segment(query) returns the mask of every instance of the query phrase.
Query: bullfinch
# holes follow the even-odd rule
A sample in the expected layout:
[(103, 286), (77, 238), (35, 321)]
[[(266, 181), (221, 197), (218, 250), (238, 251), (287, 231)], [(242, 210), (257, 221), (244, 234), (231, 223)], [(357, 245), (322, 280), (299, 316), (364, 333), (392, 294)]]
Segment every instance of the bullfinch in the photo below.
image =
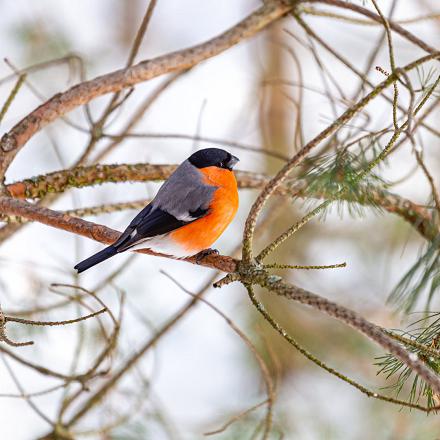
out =
[(161, 187), (156, 196), (131, 222), (115, 243), (77, 264), (74, 268), (80, 273), (123, 251), (147, 248), (159, 253), (179, 258), (196, 255), (210, 248), (230, 223), (237, 212), (239, 200), (236, 180), (232, 170), (239, 159), (224, 150), (216, 148), (207, 148), (195, 152), (178, 167)]

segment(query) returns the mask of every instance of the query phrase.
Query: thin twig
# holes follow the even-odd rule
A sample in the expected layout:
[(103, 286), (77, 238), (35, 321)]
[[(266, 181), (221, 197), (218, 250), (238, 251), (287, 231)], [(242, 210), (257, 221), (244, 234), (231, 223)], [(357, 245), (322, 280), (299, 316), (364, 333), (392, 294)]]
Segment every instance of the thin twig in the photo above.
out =
[(37, 321), (20, 318), (16, 317), (8, 316), (4, 316), (5, 322), (14, 322), (23, 324), (27, 325), (38, 326), (61, 326), (80, 322), (97, 316), (107, 311), (108, 309), (104, 308), (98, 311), (81, 317), (68, 320), (56, 321)]
[(23, 74), (18, 77), (18, 78), (15, 84), (5, 102), (0, 110), (0, 124), (3, 119), (6, 113), (10, 107), (17, 94), (24, 82), (27, 74)]

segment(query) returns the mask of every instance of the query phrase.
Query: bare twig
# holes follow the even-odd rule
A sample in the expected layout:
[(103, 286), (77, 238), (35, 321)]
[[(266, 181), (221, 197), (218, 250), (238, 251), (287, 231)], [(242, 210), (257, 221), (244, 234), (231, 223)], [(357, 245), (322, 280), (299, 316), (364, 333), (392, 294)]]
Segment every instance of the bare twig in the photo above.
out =
[(27, 325), (38, 326), (61, 326), (80, 322), (97, 316), (105, 312), (108, 309), (104, 308), (98, 311), (78, 318), (68, 320), (56, 321), (38, 321), (9, 316), (4, 317), (5, 322), (14, 322)]
[(21, 74), (23, 75), (19, 76), (14, 86), (2, 107), (1, 106), (0, 113), (0, 122), (2, 121), (5, 115), (16, 96), (24, 81), (26, 77), (26, 74)]

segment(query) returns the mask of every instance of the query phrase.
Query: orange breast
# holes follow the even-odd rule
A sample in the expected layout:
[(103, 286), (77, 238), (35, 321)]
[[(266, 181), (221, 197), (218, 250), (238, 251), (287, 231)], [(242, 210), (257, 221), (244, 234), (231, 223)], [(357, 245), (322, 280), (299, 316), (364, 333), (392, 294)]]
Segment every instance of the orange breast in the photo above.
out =
[(237, 183), (233, 172), (225, 169), (221, 169), (217, 167), (207, 167), (200, 170), (204, 175), (205, 183), (214, 186), (218, 187), (214, 194), (209, 212), (206, 216), (178, 229), (169, 235), (180, 245), (193, 254), (197, 253), (210, 247), (216, 241), (233, 219), (238, 209), (238, 196)]

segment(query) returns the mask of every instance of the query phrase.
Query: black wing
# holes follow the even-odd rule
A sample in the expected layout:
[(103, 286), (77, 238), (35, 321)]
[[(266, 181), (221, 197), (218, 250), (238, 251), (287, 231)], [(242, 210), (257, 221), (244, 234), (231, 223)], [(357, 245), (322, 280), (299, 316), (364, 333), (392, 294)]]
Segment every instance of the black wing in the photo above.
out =
[(191, 223), (207, 214), (208, 210), (197, 210), (197, 212), (191, 213), (191, 220), (188, 221), (180, 220), (159, 208), (153, 208), (151, 204), (145, 207), (132, 221), (117, 241), (112, 246), (116, 248), (117, 252), (122, 252), (132, 247), (141, 242), (145, 239), (159, 235), (165, 234), (185, 225)]
[(187, 221), (178, 220), (176, 217), (158, 208), (153, 209), (151, 204), (145, 207), (132, 221), (120, 237), (115, 243), (77, 264), (74, 268), (80, 273), (111, 257), (132, 247), (141, 242), (147, 238), (168, 233), (205, 215), (207, 210), (198, 209), (197, 212), (191, 213), (191, 220)]

